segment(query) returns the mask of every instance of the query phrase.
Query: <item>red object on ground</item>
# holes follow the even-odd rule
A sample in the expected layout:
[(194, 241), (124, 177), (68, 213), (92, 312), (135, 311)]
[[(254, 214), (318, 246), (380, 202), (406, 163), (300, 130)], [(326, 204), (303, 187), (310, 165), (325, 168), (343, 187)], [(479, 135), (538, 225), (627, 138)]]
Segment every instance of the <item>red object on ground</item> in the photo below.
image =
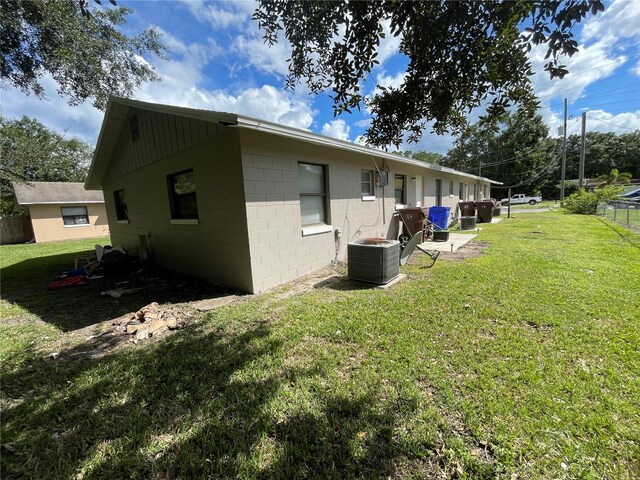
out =
[(86, 276), (74, 276), (52, 282), (48, 285), (48, 289), (53, 290), (68, 287), (70, 286), (85, 285), (90, 281)]

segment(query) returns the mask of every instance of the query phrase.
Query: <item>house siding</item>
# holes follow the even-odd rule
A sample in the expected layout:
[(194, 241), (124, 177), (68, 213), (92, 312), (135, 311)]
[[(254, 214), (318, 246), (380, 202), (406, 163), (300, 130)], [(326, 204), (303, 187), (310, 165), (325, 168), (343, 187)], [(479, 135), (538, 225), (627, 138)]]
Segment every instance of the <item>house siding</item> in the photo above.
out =
[[(169, 114), (151, 112), (135, 108), (131, 108), (121, 132), (105, 177), (106, 182), (110, 181), (183, 151), (203, 142), (221, 135), (225, 126)], [(139, 137), (135, 142), (130, 132), (129, 121), (133, 117), (137, 118)]]
[[(140, 246), (140, 237), (145, 237), (153, 260), (164, 267), (198, 276), (210, 281), (252, 292), (253, 288), (249, 252), (249, 241), (237, 129), (214, 125), (202, 127), (201, 122), (185, 122), (176, 117), (175, 121), (145, 120), (145, 125), (173, 124), (182, 126), (179, 141), (163, 130), (151, 132), (156, 143), (155, 148), (143, 151), (128, 142), (129, 130), (125, 124), (103, 187), (109, 216), (112, 242), (134, 251)], [(167, 175), (193, 168), (199, 219), (196, 225), (172, 224)], [(129, 223), (117, 222), (113, 192), (124, 188), (127, 201)], [(144, 159), (127, 167), (126, 161), (138, 156)], [(197, 144), (197, 140), (208, 136), (212, 137)], [(141, 123), (141, 139), (150, 132), (143, 132)]]
[[(65, 204), (29, 205), (29, 210), (36, 243), (44, 242), (59, 241), (104, 236), (109, 234), (109, 229), (107, 217), (104, 204), (77, 204)], [(86, 207), (89, 220), (89, 224), (80, 226), (65, 226), (63, 222), (61, 208), (63, 207)]]

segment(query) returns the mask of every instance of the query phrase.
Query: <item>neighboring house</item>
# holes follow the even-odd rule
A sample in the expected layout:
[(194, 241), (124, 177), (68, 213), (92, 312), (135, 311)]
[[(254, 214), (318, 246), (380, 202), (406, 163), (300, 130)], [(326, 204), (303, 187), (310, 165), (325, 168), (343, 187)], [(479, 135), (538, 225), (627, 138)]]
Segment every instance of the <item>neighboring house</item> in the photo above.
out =
[[(594, 179), (584, 179), (585, 187), (588, 192), (592, 192), (596, 190), (595, 189), (606, 186), (606, 181), (596, 178)], [(615, 185), (618, 186), (640, 186), (640, 179), (630, 179), (628, 183), (616, 182)], [(576, 182), (577, 185), (577, 179)]]
[(104, 199), (102, 191), (86, 191), (83, 183), (75, 182), (35, 182), (19, 183), (13, 182), (17, 203), (25, 209), (30, 217), (36, 243), (103, 236), (109, 233)]
[(104, 190), (112, 244), (148, 253), (160, 265), (250, 292), (261, 292), (329, 265), (332, 261), (345, 259), (347, 242), (364, 237), (397, 237), (398, 222), (394, 212), (396, 205), (449, 206), (453, 211), (460, 198), (472, 200), (488, 193), (491, 180), (301, 130), (239, 115), (155, 104), (112, 97), (108, 104), (86, 186)]

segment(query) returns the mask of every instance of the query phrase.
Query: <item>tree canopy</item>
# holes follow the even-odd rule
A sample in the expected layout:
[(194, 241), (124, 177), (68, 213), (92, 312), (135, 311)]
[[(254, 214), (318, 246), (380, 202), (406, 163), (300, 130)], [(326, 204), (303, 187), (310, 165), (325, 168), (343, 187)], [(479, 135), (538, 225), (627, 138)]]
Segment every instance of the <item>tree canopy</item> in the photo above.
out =
[(548, 129), (540, 115), (531, 116), (522, 110), (515, 113), (507, 113), (497, 129), (479, 122), (465, 129), (455, 142), (453, 147), (441, 163), (446, 166), (484, 176), (502, 182), (505, 186), (520, 185), (523, 192), (533, 192), (546, 183), (550, 174), (560, 166), (560, 150), (554, 142), (548, 138)]
[[(443, 165), (503, 182), (505, 186), (518, 185), (512, 193), (529, 193), (540, 192), (544, 198), (558, 198), (560, 186), (562, 137), (548, 138), (548, 129), (540, 115), (530, 116), (522, 111), (507, 114), (495, 127), (479, 122), (464, 129), (440, 163)], [(623, 183), (630, 178), (640, 178), (640, 130), (622, 134), (595, 132), (586, 132), (586, 151), (585, 178), (599, 178), (609, 183)], [(577, 182), (581, 144), (580, 135), (570, 135), (567, 139), (566, 187), (570, 190), (577, 190)]]
[(402, 155), (406, 157), (432, 164), (440, 164), (444, 157), (443, 155), (435, 152), (429, 152), (421, 150), (415, 152), (408, 150), (404, 151), (399, 151), (394, 153)]
[(69, 96), (69, 104), (76, 105), (90, 98), (97, 108), (104, 109), (110, 94), (127, 96), (141, 83), (158, 79), (152, 67), (142, 58), (148, 54), (157, 55), (164, 58), (164, 48), (158, 32), (152, 28), (130, 37), (123, 33), (122, 28), (131, 10), (125, 7), (95, 8), (91, 12), (86, 0), (0, 0), (0, 32), (1, 44), (0, 73), (3, 86), (13, 86), (25, 92), (42, 96), (44, 92), (40, 79), (48, 73), (58, 85), (58, 94)]
[(92, 157), (93, 149), (85, 142), (76, 138), (67, 139), (52, 131), (36, 120), (25, 116), (18, 120), (10, 120), (0, 117), (0, 154), (2, 161), (0, 168), (0, 216), (19, 214), (19, 209), (15, 204), (13, 188), (11, 182), (46, 181), (84, 181)]
[[(498, 2), (464, 1), (352, 1), (262, 0), (254, 15), (264, 33), (265, 42), (275, 45), (282, 34), (292, 46), (286, 85), (291, 88), (304, 81), (313, 93), (331, 89), (335, 115), (367, 104), (373, 114), (373, 120), (367, 132), (368, 143), (379, 146), (400, 145), (406, 132), (410, 141), (418, 141), (430, 120), (436, 133), (459, 132), (466, 126), (466, 113), (488, 102), (486, 119), (491, 120), (498, 118), (515, 103), (533, 112), (537, 105), (529, 77), (533, 73), (526, 53), (535, 45), (546, 45), (548, 60), (545, 67), (551, 78), (564, 76), (568, 69), (560, 62), (563, 55), (571, 56), (579, 50), (572, 29), (578, 21), (605, 9), (600, 0), (571, 0), (544, 2), (529, 0)], [(407, 57), (407, 66), (403, 82), (399, 87), (382, 87), (369, 101), (363, 97), (362, 83), (378, 63), (378, 50), (385, 35), (383, 22), (387, 21), (392, 35), (401, 37), (399, 51)]]

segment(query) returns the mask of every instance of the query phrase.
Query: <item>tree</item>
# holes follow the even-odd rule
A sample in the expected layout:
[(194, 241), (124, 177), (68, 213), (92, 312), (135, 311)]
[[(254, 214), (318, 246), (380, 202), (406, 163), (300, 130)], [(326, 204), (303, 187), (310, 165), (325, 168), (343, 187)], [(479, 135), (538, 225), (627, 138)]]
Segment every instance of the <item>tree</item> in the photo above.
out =
[[(640, 178), (640, 130), (622, 134), (617, 134), (613, 132), (586, 132), (586, 149), (585, 178), (595, 178), (615, 168), (620, 171), (630, 173), (633, 178)], [(581, 139), (579, 135), (570, 135), (567, 140), (567, 162), (566, 179), (578, 179)], [(557, 144), (560, 145), (560, 139)]]
[(92, 149), (87, 143), (75, 138), (68, 139), (50, 130), (36, 120), (25, 116), (18, 120), (10, 120), (0, 117), (0, 153), (2, 160), (0, 168), (0, 216), (16, 215), (21, 211), (15, 203), (13, 188), (11, 182), (46, 181), (84, 181), (93, 153)]
[(587, 192), (581, 189), (577, 192), (570, 195), (566, 198), (564, 206), (566, 214), (567, 213), (591, 215), (596, 214), (598, 205), (600, 202), (617, 199), (624, 189), (623, 187), (610, 185), (591, 192)]
[[(503, 121), (494, 127), (479, 122), (465, 129), (455, 142), (453, 147), (440, 164), (474, 174), (479, 174), (501, 182), (505, 185), (521, 185), (522, 193), (528, 193), (541, 188), (548, 180), (551, 173), (555, 171), (560, 164), (559, 150), (548, 138), (548, 129), (540, 115), (531, 116), (523, 111), (506, 114)], [(514, 193), (519, 193), (517, 189)]]
[(432, 164), (440, 164), (444, 156), (441, 154), (433, 152), (429, 152), (421, 150), (416, 152), (413, 152), (408, 150), (400, 152), (400, 151), (394, 153), (402, 155), (406, 157)]
[(620, 173), (617, 169), (613, 168), (609, 174), (604, 174), (599, 176), (598, 179), (604, 181), (606, 186), (621, 184), (627, 185), (630, 184), (631, 174), (627, 172)]
[(39, 80), (48, 73), (58, 83), (58, 94), (69, 96), (71, 105), (76, 105), (90, 98), (97, 108), (104, 109), (110, 94), (128, 96), (141, 83), (158, 79), (152, 68), (143, 58), (146, 54), (155, 54), (165, 59), (160, 34), (152, 28), (132, 37), (125, 35), (121, 29), (131, 9), (119, 7), (89, 11), (86, 0), (0, 0), (0, 29), (1, 47), (0, 72), (3, 86), (11, 85), (25, 92), (43, 96), (43, 88)]
[[(401, 36), (399, 51), (408, 58), (406, 75), (401, 86), (384, 88), (367, 103), (373, 114), (373, 120), (367, 132), (368, 142), (376, 146), (399, 145), (408, 131), (410, 141), (418, 141), (428, 121), (434, 121), (433, 130), (439, 134), (449, 129), (459, 133), (466, 125), (465, 113), (489, 100), (486, 119), (498, 119), (514, 102), (533, 112), (537, 106), (529, 78), (532, 72), (527, 53), (534, 45), (546, 44), (549, 60), (544, 67), (551, 77), (563, 77), (568, 71), (560, 61), (562, 55), (572, 55), (579, 50), (571, 29), (578, 21), (605, 9), (600, 0), (569, 0), (549, 2), (530, 0), (500, 2), (462, 1), (352, 1), (262, 0), (254, 15), (268, 45), (276, 44), (282, 33), (292, 46), (286, 86), (292, 88), (303, 80), (313, 93), (332, 88), (335, 115), (361, 106), (363, 102), (362, 84), (376, 64), (380, 42), (385, 36), (383, 22), (388, 22), (392, 36)], [(528, 26), (521, 32), (521, 25)]]

